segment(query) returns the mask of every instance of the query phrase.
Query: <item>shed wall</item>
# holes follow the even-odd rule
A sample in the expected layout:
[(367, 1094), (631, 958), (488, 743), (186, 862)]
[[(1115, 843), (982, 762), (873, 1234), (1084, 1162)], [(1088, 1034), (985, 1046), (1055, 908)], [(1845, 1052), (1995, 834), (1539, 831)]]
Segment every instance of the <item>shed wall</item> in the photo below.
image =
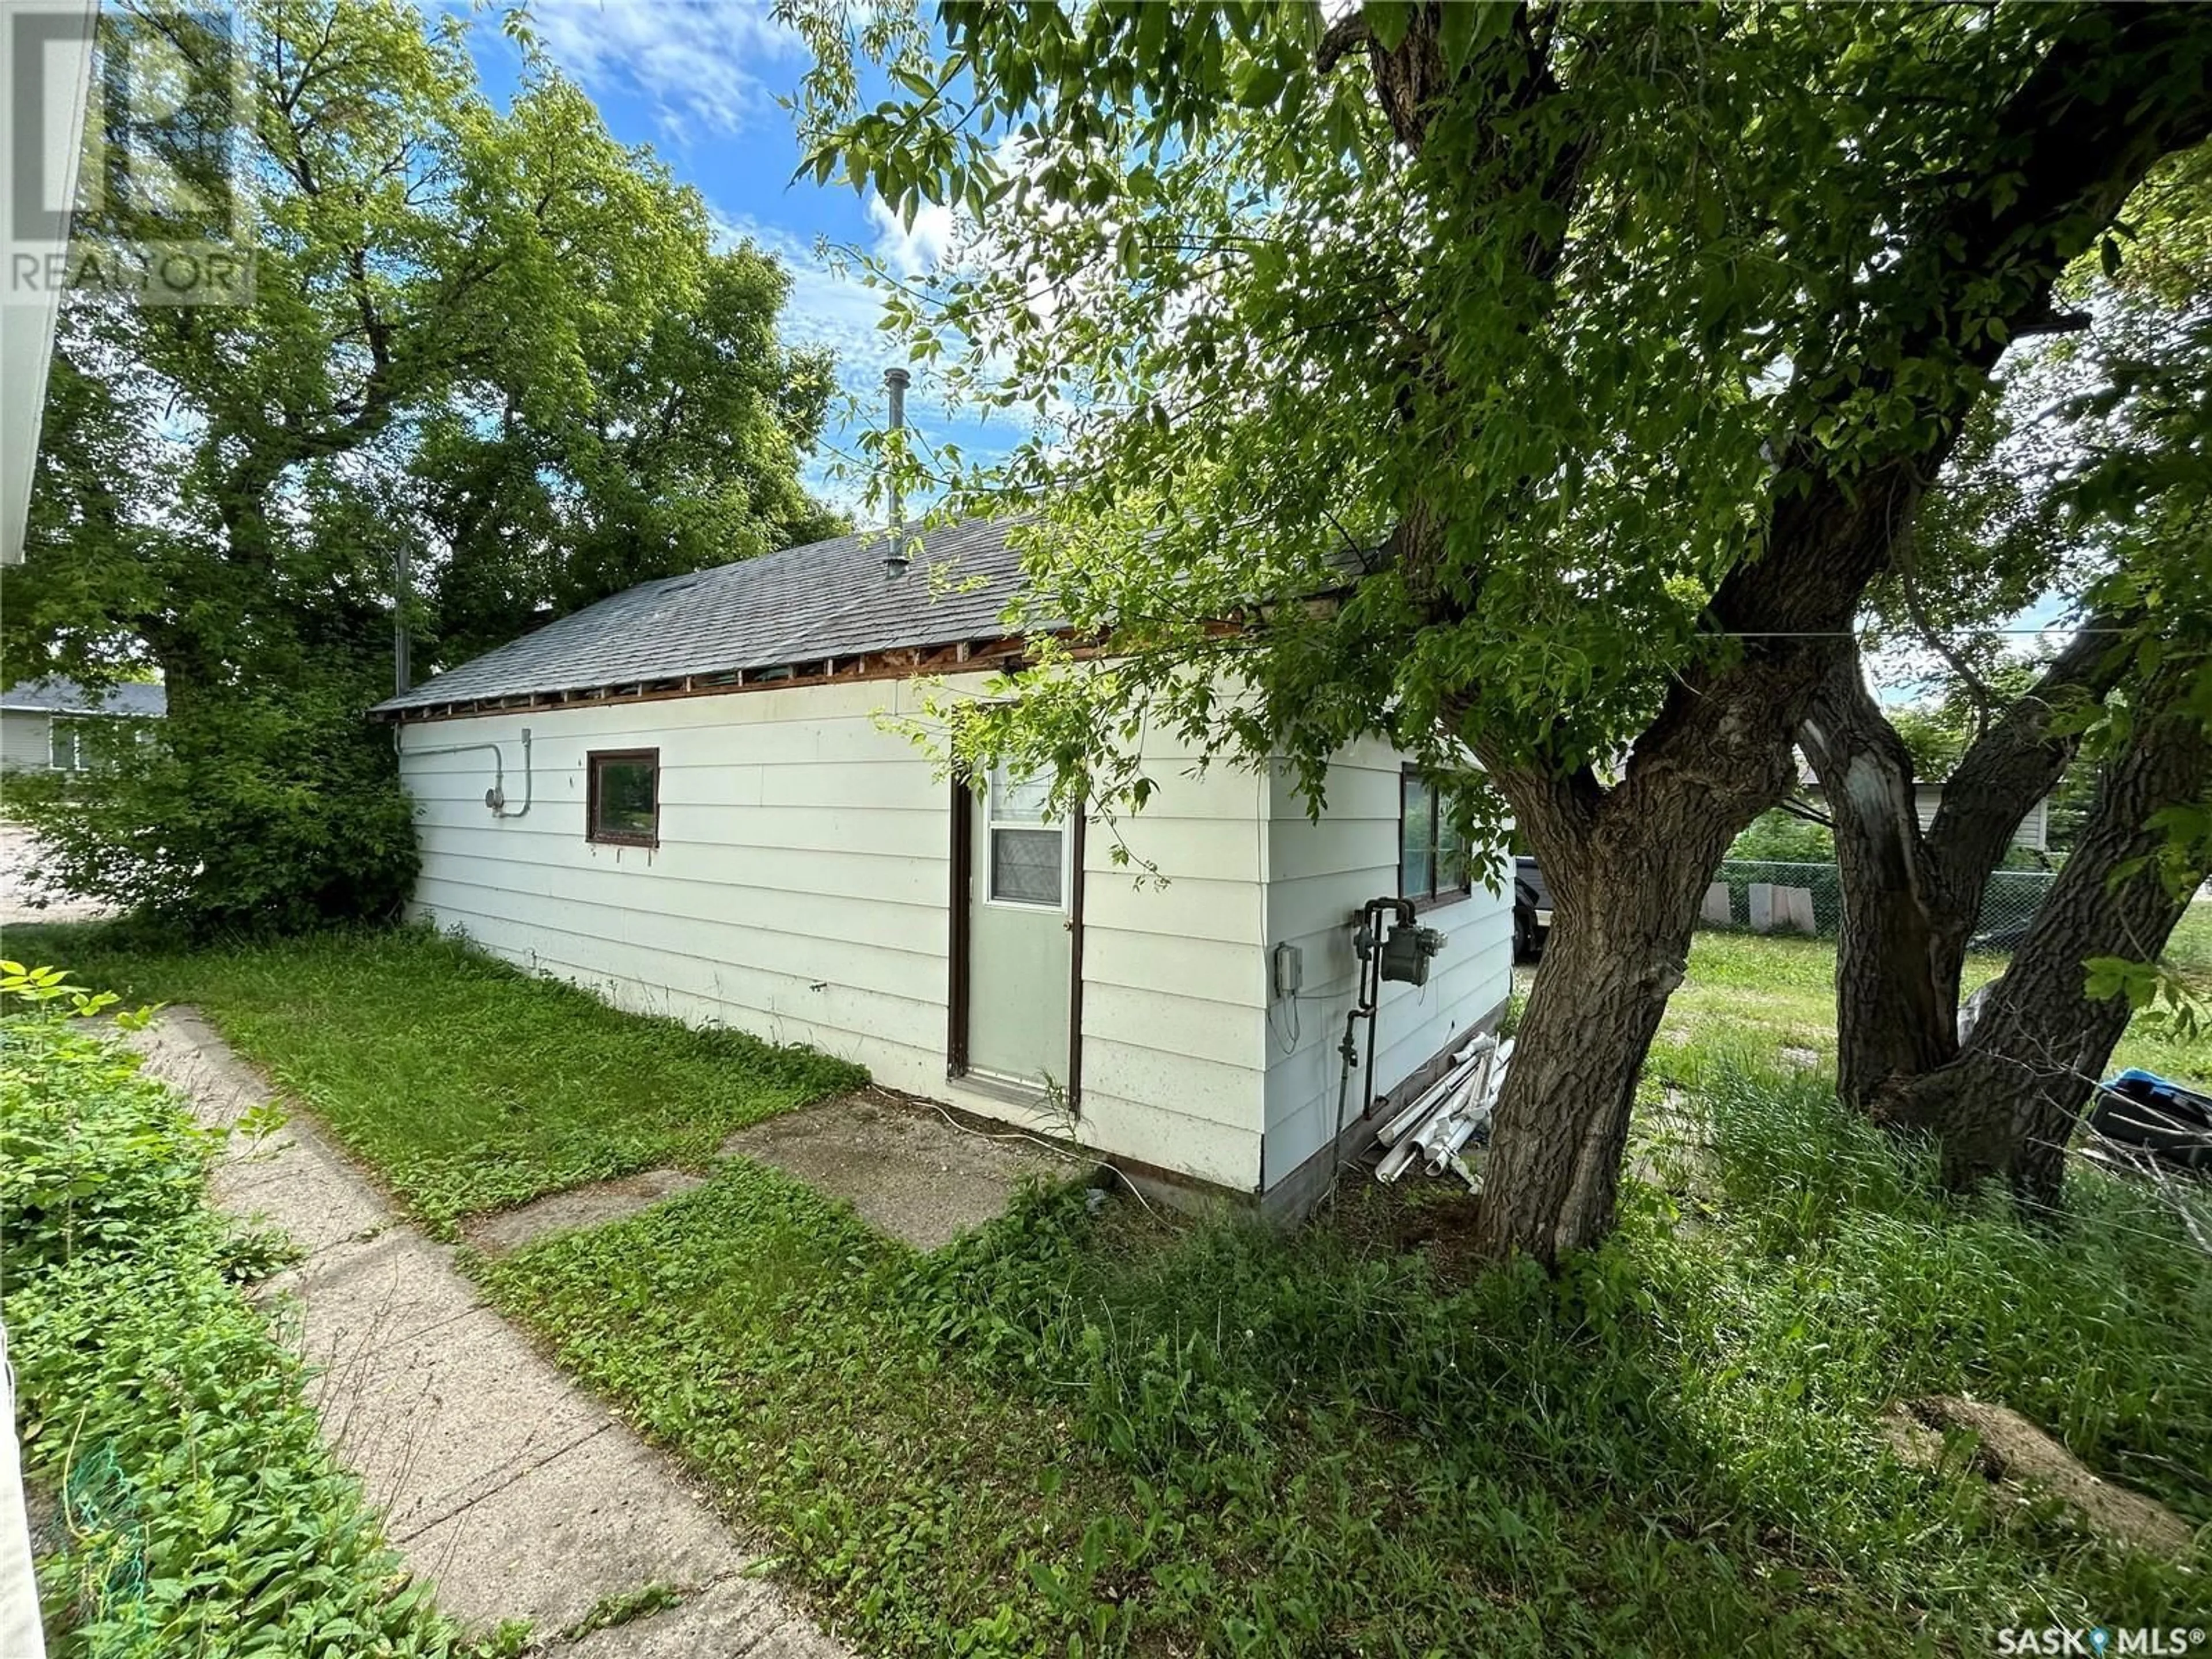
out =
[[(1350, 922), (1364, 902), (1398, 892), (1400, 787), (1404, 757), (1377, 740), (1351, 745), (1329, 768), (1324, 817), (1312, 822), (1286, 774), (1279, 769), (1268, 783), (1267, 944), (1297, 944), (1304, 952), (1304, 990), (1297, 999), (1269, 999), (1263, 1183), (1270, 1188), (1329, 1144), (1342, 1068), (1339, 1048), (1358, 983)], [(1462, 1032), (1500, 1008), (1510, 996), (1511, 890), (1509, 878), (1493, 896), (1478, 877), (1470, 897), (1425, 911), (1419, 920), (1449, 936), (1425, 987), (1386, 983), (1377, 1021), (1374, 1087), (1386, 1093)], [(1352, 1079), (1346, 1109), (1346, 1124), (1361, 1112), (1365, 1055), (1364, 1022), (1360, 1031), (1362, 1073)]]
[[(2013, 845), (2039, 852), (2048, 851), (2048, 796), (2035, 802), (2012, 834)], [(1929, 830), (1943, 799), (1943, 783), (1925, 781), (1915, 785), (1917, 818), (1923, 832)]]
[[(1115, 836), (1095, 824), (1087, 837), (1081, 1103), (1075, 1123), (1057, 1122), (946, 1078), (951, 794), (924, 752), (878, 717), (915, 711), (913, 687), (884, 681), (438, 720), (402, 727), (404, 777), (416, 799), (422, 862), (414, 913), (528, 969), (586, 984), (620, 1006), (809, 1045), (860, 1062), (884, 1085), (1076, 1137), (1092, 1146), (1244, 1191), (1257, 1184), (1265, 1064), (1261, 779), (1219, 772), (1194, 779), (1165, 754), (1160, 795), (1121, 831), (1135, 859), (1155, 863), (1170, 884), (1142, 886), (1110, 860)], [(597, 845), (585, 839), (586, 757), (591, 750), (658, 748), (662, 782), (659, 847)], [(463, 744), (500, 743), (510, 811), (523, 799), (520, 731), (533, 733), (532, 805), (526, 817), (495, 819), (482, 799), (493, 777), (490, 752), (430, 753)]]

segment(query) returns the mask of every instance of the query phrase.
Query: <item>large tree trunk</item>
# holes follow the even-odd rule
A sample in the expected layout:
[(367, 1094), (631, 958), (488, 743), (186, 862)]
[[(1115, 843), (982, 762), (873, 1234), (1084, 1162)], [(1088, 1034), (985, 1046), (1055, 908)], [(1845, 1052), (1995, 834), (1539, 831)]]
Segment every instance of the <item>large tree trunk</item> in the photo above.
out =
[(1782, 653), (1741, 664), (1705, 695), (1686, 692), (1646, 734), (1618, 784), (1604, 788), (1587, 769), (1563, 780), (1492, 757), (1491, 775), (1506, 794), (1545, 871), (1554, 903), (1551, 936), (1516, 1036), (1515, 1057), (1496, 1109), (1476, 1228), (1478, 1243), (1492, 1255), (1528, 1254), (1547, 1263), (1595, 1243), (1611, 1229), (1635, 1085), (1671, 993), (1681, 981), (1703, 892), (1726, 846), (1756, 814), (1782, 797), (1790, 782), (1793, 716), (1819, 678), (1814, 656), (1796, 641)]
[[(2212, 114), (2188, 88), (2141, 88), (2146, 68), (2191, 45), (2198, 22), (2189, 12), (2148, 9), (2121, 14), (2066, 13), (2043, 60), (2014, 90), (1960, 185), (1928, 198), (1903, 254), (1871, 281), (1841, 362), (1797, 365), (1812, 382), (1832, 381), (1839, 404), (1904, 395), (1915, 418), (1839, 452), (1817, 435), (1834, 412), (1814, 408), (1775, 446), (1763, 548), (1731, 568), (1706, 606), (1705, 625), (1732, 643), (1689, 663), (1672, 681), (1618, 783), (1603, 783), (1583, 756), (1506, 742), (1489, 721), (1462, 729), (1546, 863), (1557, 902), (1550, 960), (1532, 995), (1493, 1129), (1476, 1233), (1490, 1253), (1526, 1252), (1548, 1262), (1609, 1229), (1634, 1082), (1684, 960), (1700, 893), (1727, 842), (1793, 782), (1795, 739), (1867, 586), (1883, 568), (2007, 339), (2045, 314), (2057, 274), (2087, 248), (2150, 167), (2212, 131)], [(1407, 154), (1424, 154), (1435, 114), (1458, 103), (1486, 112), (1487, 165), (1447, 173), (1468, 181), (1469, 220), (1496, 210), (1498, 191), (1538, 198), (1556, 210), (1548, 234), (1533, 230), (1521, 264), (1534, 282), (1552, 281), (1577, 215), (1586, 155), (1608, 136), (1593, 126), (1580, 143), (1530, 143), (1521, 155), (1504, 134), (1545, 131), (1553, 100), (1572, 96), (1552, 73), (1549, 30), (1525, 7), (1463, 63), (1443, 49), (1444, 7), (1415, 7), (1390, 45), (1356, 11), (1332, 24), (1316, 59), (1322, 74), (1364, 48), (1377, 102)], [(1394, 543), (1397, 571), (1427, 625), (1449, 628), (1481, 602), (1479, 548), (1511, 524), (1471, 523), (1456, 566), (1450, 562), (1454, 455), (1443, 453), (1434, 500), (1407, 499)], [(1441, 349), (1425, 368), (1443, 389), (1453, 354)]]
[(2154, 700), (2108, 771), (2090, 819), (2025, 939), (1954, 1060), (1919, 1076), (1892, 1082), (1882, 1102), (1888, 1115), (1932, 1125), (1942, 1141), (1944, 1180), (1962, 1189), (1995, 1174), (2007, 1176), (2024, 1207), (2042, 1212), (2059, 1202), (2067, 1146), (2131, 1012), (2124, 996), (2091, 998), (2086, 990), (2087, 961), (2102, 956), (2145, 963), (2157, 959), (2204, 870), (2164, 868), (2160, 858), (2169, 831), (2151, 819), (2166, 808), (2203, 803), (2212, 787), (2212, 744), (2200, 720), (2166, 697)]
[(1893, 1078), (1916, 1076), (1946, 1064), (1956, 1055), (1955, 1022), (1964, 956), (1990, 876), (2002, 860), (2020, 822), (2057, 783), (2078, 748), (2078, 738), (2057, 728), (2054, 716), (2101, 696), (2117, 682), (2126, 656), (2111, 649), (2109, 636), (2125, 619), (2100, 615), (2082, 629), (2034, 686), (1984, 732), (1955, 768), (1934, 822), (1924, 833), (1917, 821), (1911, 756), (1866, 689), (1856, 649), (1838, 657), (1801, 731), (1801, 742), (1820, 781), (1832, 822), (1844, 896), (1838, 958), (1838, 1094), (1851, 1104), (1904, 1111), (1914, 1097), (1884, 1091)]
[(1918, 823), (1911, 755), (1866, 691), (1856, 650), (1841, 654), (1802, 731), (1802, 744), (1820, 782), (1836, 848), (1842, 899), (1836, 973), (1838, 1029), (1838, 1091), (1845, 1101), (1864, 1104), (1893, 1075), (1917, 1075), (1948, 1061), (1955, 1054), (1954, 1019), (1962, 951), (1951, 944), (1958, 914), (1939, 884)]
[(1517, 1249), (1549, 1262), (1603, 1236), (1613, 1224), (1620, 1172), (1638, 1077), (1673, 989), (1681, 981), (1700, 896), (1718, 854), (1711, 837), (1678, 823), (1679, 840), (1660, 836), (1636, 852), (1542, 861), (1554, 903), (1553, 928), (1516, 1037), (1516, 1058), (1498, 1105), (1485, 1171), (1479, 1234), (1495, 1253)]

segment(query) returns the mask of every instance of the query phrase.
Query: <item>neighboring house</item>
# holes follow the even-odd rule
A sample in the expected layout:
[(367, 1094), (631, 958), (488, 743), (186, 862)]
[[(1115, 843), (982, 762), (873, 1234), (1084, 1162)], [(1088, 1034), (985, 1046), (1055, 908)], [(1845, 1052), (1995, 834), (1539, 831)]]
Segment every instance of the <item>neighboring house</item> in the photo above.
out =
[[(2013, 833), (2013, 844), (2039, 853), (2049, 852), (2049, 796), (2038, 800)], [(1925, 830), (1931, 825), (1942, 800), (1944, 784), (1942, 781), (1926, 781), (1915, 782), (1916, 812), (1921, 830)], [(1800, 758), (1800, 791), (1814, 808), (1825, 812), (1825, 798), (1809, 764)]]
[(86, 770), (93, 763), (96, 746), (90, 737), (101, 722), (160, 718), (166, 714), (166, 690), (160, 684), (127, 684), (96, 693), (67, 679), (50, 678), (18, 684), (0, 693), (0, 770)]
[[(2038, 800), (2014, 831), (2013, 844), (2039, 853), (2049, 852), (2049, 796)], [(1922, 830), (1929, 828), (1942, 801), (1945, 784), (1940, 781), (1916, 782), (1916, 813)]]
[[(944, 780), (924, 750), (879, 717), (917, 714), (920, 675), (972, 693), (1024, 649), (1000, 618), (1022, 578), (1001, 526), (973, 522), (930, 532), (910, 570), (887, 566), (883, 536), (849, 536), (630, 589), (390, 699), (404, 781), (416, 801), (422, 862), (414, 912), (531, 969), (589, 984), (617, 1004), (811, 1045), (864, 1063), (878, 1081), (986, 1116), (1066, 1134), (1143, 1173), (1303, 1207), (1327, 1183), (1342, 1070), (1339, 1050), (1358, 982), (1352, 923), (1367, 900), (1407, 894), (1448, 939), (1425, 986), (1384, 984), (1372, 1075), (1377, 1095), (1411, 1087), (1504, 1007), (1510, 987), (1510, 885), (1493, 896), (1435, 808), (1434, 792), (1384, 743), (1361, 741), (1336, 758), (1318, 823), (1280, 774), (1209, 769), (1163, 733), (1144, 740), (1160, 790), (1142, 813), (1111, 825), (1044, 819), (1041, 786), (995, 775), (980, 793)], [(1363, 1138), (1365, 1027), (1340, 1151)], [(1164, 884), (1109, 860), (1117, 836)]]

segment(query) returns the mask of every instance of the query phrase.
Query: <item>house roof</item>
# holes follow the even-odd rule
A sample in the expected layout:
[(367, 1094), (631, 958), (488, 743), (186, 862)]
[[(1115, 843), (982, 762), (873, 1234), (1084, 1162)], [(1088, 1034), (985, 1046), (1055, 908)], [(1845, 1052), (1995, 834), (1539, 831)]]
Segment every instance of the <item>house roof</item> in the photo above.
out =
[(16, 684), (0, 692), (0, 708), (10, 712), (33, 712), (137, 717), (160, 717), (167, 713), (166, 688), (159, 684), (130, 683), (118, 684), (103, 692), (93, 690), (66, 678), (48, 678)]
[(586, 607), (384, 701), (373, 712), (398, 716), (431, 708), (773, 668), (902, 647), (948, 645), (1002, 635), (1001, 614), (1023, 582), (1018, 556), (1006, 543), (1013, 521), (975, 520), (928, 530), (908, 573), (894, 578), (884, 568), (890, 538), (881, 531), (855, 533), (640, 585)]

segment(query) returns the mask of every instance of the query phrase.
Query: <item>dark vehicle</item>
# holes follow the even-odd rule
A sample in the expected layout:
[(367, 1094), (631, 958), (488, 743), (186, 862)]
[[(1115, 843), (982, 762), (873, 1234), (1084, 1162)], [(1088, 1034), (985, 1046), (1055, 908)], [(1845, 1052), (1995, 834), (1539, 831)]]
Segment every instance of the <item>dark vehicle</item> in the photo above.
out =
[(2089, 1128), (2112, 1143), (2181, 1170), (2212, 1174), (2212, 1098), (2173, 1081), (2140, 1069), (2129, 1069), (2100, 1088), (2089, 1120)]
[(1514, 888), (1514, 953), (1516, 961), (1529, 961), (1540, 955), (1548, 937), (1552, 919), (1552, 898), (1534, 857), (1516, 858)]

